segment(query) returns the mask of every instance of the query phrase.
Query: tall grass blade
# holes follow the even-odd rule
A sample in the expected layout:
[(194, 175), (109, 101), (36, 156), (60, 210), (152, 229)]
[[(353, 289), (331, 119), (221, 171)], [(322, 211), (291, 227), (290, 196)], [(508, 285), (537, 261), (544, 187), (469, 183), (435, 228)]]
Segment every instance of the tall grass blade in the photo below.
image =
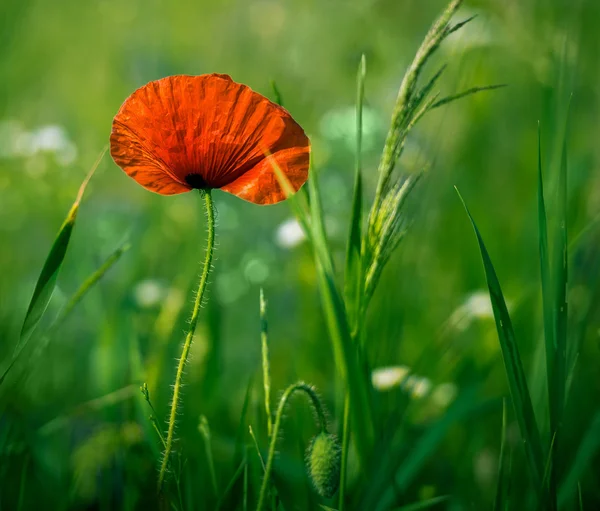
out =
[(364, 88), (366, 73), (366, 59), (363, 53), (359, 67), (357, 77), (356, 126), (356, 148), (353, 196), (349, 234), (347, 244), (344, 286), (344, 297), (349, 321), (353, 335), (357, 332), (357, 324), (360, 308), (360, 301), (362, 293), (362, 264), (361, 260), (362, 226), (362, 121), (364, 94)]
[(460, 395), (441, 419), (430, 426), (416, 442), (410, 451), (402, 461), (401, 465), (394, 477), (393, 483), (385, 488), (382, 495), (378, 495), (376, 511), (389, 509), (394, 502), (398, 492), (403, 493), (415, 478), (425, 463), (433, 454), (446, 435), (450, 427), (460, 421), (464, 420), (472, 413), (485, 405), (476, 401), (474, 389), (469, 389)]
[(243, 404), (235, 440), (235, 446), (233, 462), (233, 466), (237, 466), (245, 455), (246, 436), (247, 428), (246, 422), (252, 389), (252, 378), (250, 378), (247, 385)]
[(211, 437), (210, 428), (207, 417), (203, 415), (200, 418), (198, 429), (204, 441), (205, 451), (208, 466), (212, 485), (215, 496), (218, 500), (219, 494), (213, 457), (212, 452)]
[(54, 241), (43, 267), (37, 282), (25, 316), (18, 341), (13, 354), (12, 360), (0, 379), (0, 385), (4, 380), (28, 342), (33, 332), (44, 314), (52, 296), (61, 267), (65, 257), (82, 198), (88, 183), (99, 165), (107, 149), (104, 148), (81, 185), (75, 200)]
[(505, 472), (506, 468), (505, 463), (506, 435), (507, 431), (507, 408), (506, 399), (503, 399), (502, 428), (498, 472), (498, 477), (496, 489), (496, 493), (494, 502), (493, 511), (501, 511), (505, 509), (505, 505), (507, 493), (507, 487), (506, 482), (507, 478)]
[(458, 189), (456, 189), (475, 232), (480, 250), (483, 263), (503, 358), (511, 396), (517, 420), (523, 441), (531, 476), (535, 487), (540, 490), (544, 463), (542, 444), (534, 413), (530, 395), (512, 324), (498, 278), (480, 233)]
[(558, 428), (562, 419), (565, 402), (567, 339), (567, 318), (568, 314), (567, 295), (567, 288), (568, 272), (567, 268), (568, 256), (567, 223), (567, 131), (565, 127), (565, 134), (563, 142), (558, 185), (557, 210), (557, 220), (556, 227), (553, 273), (555, 285), (555, 302), (554, 309), (556, 356), (555, 366), (556, 370), (556, 401)]
[(248, 480), (247, 479), (247, 464), (244, 458), (234, 473), (232, 477), (219, 500), (215, 509), (218, 511), (221, 509), (225, 500), (229, 495), (237, 482), (240, 476), (244, 473), (244, 481)]
[(286, 191), (291, 206), (313, 247), (315, 254), (317, 273), (323, 309), (333, 349), (336, 367), (350, 395), (352, 406), (352, 417), (354, 425), (354, 437), (360, 462), (364, 463), (370, 454), (374, 439), (374, 430), (370, 402), (370, 383), (365, 372), (359, 363), (357, 350), (353, 343), (342, 297), (335, 283), (331, 254), (327, 246), (317, 180), (315, 174), (309, 178), (310, 207), (311, 209), (310, 218), (304, 213), (304, 209), (298, 198), (301, 194), (294, 194), (288, 179), (278, 166), (273, 161), (273, 168), (281, 186)]
[[(544, 194), (541, 148), (541, 130), (538, 122), (538, 225), (540, 268), (541, 277), (545, 347), (549, 413), (551, 436), (555, 442), (559, 418), (557, 403), (557, 381), (555, 372), (556, 350), (554, 323), (554, 310), (550, 272), (547, 224), (547, 217)], [(556, 474), (555, 449), (550, 450), (550, 462), (549, 499), (556, 508), (556, 484), (557, 478)]]
[(567, 505), (567, 504), (577, 490), (578, 484), (588, 468), (597, 455), (600, 448), (600, 412), (597, 412), (594, 417), (578, 448), (573, 462), (560, 488), (558, 502), (561, 508)]
[(126, 242), (111, 253), (107, 259), (83, 282), (67, 303), (51, 327), (53, 331), (60, 326), (62, 322), (66, 319), (73, 310), (82, 300), (87, 293), (92, 289), (95, 284), (99, 282), (106, 273), (120, 260), (121, 256), (131, 248), (131, 244)]

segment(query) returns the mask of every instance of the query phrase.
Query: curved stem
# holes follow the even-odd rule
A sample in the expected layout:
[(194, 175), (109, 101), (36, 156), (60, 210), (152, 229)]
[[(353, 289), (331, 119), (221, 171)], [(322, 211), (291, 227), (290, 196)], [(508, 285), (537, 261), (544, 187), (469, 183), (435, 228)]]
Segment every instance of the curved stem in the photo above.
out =
[(309, 385), (303, 382), (299, 382), (289, 386), (285, 391), (280, 400), (277, 410), (271, 438), (267, 462), (265, 469), (265, 473), (260, 491), (257, 511), (262, 511), (264, 504), (275, 454), (276, 444), (283, 416), (283, 412), (289, 398), (297, 391), (303, 391), (310, 399), (316, 411), (321, 431), (326, 431), (327, 425), (322, 405), (314, 389)]
[(184, 367), (188, 357), (197, 323), (200, 308), (207, 283), (208, 277), (211, 268), (214, 246), (215, 232), (214, 208), (211, 194), (211, 190), (204, 190), (204, 195), (207, 218), (207, 228), (208, 226), (206, 255), (198, 289), (196, 295), (188, 333), (184, 342), (181, 356), (179, 360), (173, 391), (165, 449), (159, 475), (158, 487), (160, 492), (163, 485), (168, 466), (173, 444), (173, 440), (181, 389), (181, 384), (183, 375)]

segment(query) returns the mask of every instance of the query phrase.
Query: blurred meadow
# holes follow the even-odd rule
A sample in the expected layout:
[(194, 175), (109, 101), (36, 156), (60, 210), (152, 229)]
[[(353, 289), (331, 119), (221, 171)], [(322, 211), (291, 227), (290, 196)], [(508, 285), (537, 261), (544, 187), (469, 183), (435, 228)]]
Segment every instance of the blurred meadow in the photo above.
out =
[[(377, 425), (370, 465), (365, 469), (349, 449), (346, 509), (403, 509), (412, 502), (453, 511), (493, 509), (499, 483), (505, 494), (501, 509), (535, 509), (536, 493), (529, 477), (476, 237), (454, 186), (459, 189), (485, 241), (508, 306), (545, 449), (550, 441), (538, 232), (538, 120), (549, 227), (556, 222), (563, 136), (568, 146), (567, 228), (569, 249), (567, 359), (577, 362), (569, 375), (558, 468), (560, 509), (600, 509), (600, 296), (600, 188), (598, 126), (600, 115), (600, 4), (595, 0), (468, 0), (452, 21), (478, 16), (444, 41), (424, 70), (425, 82), (443, 63), (449, 65), (435, 86), (444, 96), (473, 87), (504, 83), (508, 86), (470, 96), (430, 112), (410, 133), (395, 172), (404, 176), (425, 170), (403, 209), (408, 230), (390, 258), (369, 307), (363, 334)], [(198, 193), (165, 197), (147, 192), (121, 171), (106, 153), (87, 187), (53, 297), (22, 356), (0, 387), (0, 509), (214, 509), (222, 496), (221, 509), (255, 509), (263, 471), (249, 425), (265, 458), (268, 444), (262, 381), (259, 294), (263, 288), (267, 306), (273, 411), (284, 389), (300, 379), (315, 386), (328, 412), (330, 430), (342, 436), (344, 396), (323, 311), (313, 250), (287, 202), (261, 208), (215, 190), (217, 220), (214, 265), (186, 371), (174, 461), (182, 463), (179, 498), (171, 507), (156, 495), (157, 466), (162, 448), (148, 415), (155, 413), (160, 426), (168, 412), (171, 388), (205, 248), (206, 222)], [(318, 175), (326, 231), (337, 280), (343, 280), (353, 192), (356, 126), (356, 73), (363, 53), (366, 59), (362, 152), (365, 217), (374, 197), (380, 158), (400, 82), (430, 26), (446, 5), (445, 0), (258, 0), (209, 2), (2, 0), (0, 12), (0, 370), (9, 366), (41, 267), (84, 178), (109, 138), (112, 119), (127, 96), (148, 81), (175, 74), (225, 73), (274, 100), (273, 80), (285, 106), (311, 139), (313, 166)], [(321, 499), (311, 487), (304, 466), (305, 451), (316, 432), (310, 408), (298, 397), (287, 407), (272, 477), (281, 510), (338, 508), (337, 498)], [(82, 283), (122, 246), (125, 251), (58, 326), (51, 323)], [(146, 382), (155, 412), (150, 409), (139, 389)], [(232, 481), (241, 459), (247, 460), (242, 476)], [(503, 432), (503, 399), (507, 399), (506, 426)], [(203, 415), (211, 431), (199, 427)]]

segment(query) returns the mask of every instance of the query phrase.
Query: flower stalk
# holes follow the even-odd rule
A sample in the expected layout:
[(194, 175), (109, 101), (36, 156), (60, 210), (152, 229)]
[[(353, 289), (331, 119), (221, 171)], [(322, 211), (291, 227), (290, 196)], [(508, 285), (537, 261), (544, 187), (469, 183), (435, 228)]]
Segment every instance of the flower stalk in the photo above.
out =
[(182, 353), (178, 364), (176, 376), (173, 388), (173, 393), (165, 448), (159, 475), (158, 488), (160, 493), (163, 486), (168, 467), (169, 461), (173, 446), (174, 433), (181, 390), (182, 381), (184, 369), (190, 350), (197, 324), (199, 313), (207, 283), (211, 267), (214, 248), (215, 234), (215, 223), (214, 206), (210, 189), (200, 191), (204, 197), (207, 219), (207, 241), (206, 254), (198, 289), (196, 295), (188, 332), (182, 348)]
[(285, 407), (290, 397), (298, 391), (303, 392), (307, 395), (316, 412), (320, 432), (326, 432), (327, 428), (327, 424), (323, 408), (319, 398), (313, 387), (303, 382), (298, 382), (289, 386), (285, 391), (280, 399), (270, 440), (270, 444), (267, 461), (265, 468), (265, 472), (260, 491), (258, 503), (257, 507), (257, 511), (262, 511), (266, 500), (267, 491), (275, 455), (276, 445)]

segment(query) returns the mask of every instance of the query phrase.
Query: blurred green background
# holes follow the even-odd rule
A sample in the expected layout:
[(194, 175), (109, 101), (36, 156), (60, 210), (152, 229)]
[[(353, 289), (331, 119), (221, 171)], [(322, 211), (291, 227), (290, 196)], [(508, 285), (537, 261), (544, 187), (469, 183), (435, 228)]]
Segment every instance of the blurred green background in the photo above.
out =
[[(458, 185), (482, 231), (509, 303), (536, 407), (543, 412), (544, 386), (536, 211), (537, 121), (541, 123), (548, 201), (551, 209), (567, 101), (572, 96), (569, 132), (569, 239), (588, 228), (570, 247), (570, 344), (581, 349), (568, 408), (567, 436), (575, 447), (600, 404), (598, 274), (600, 187), (598, 139), (599, 99), (600, 5), (596, 0), (467, 1), (459, 17), (479, 16), (442, 46), (435, 64), (450, 64), (439, 85), (444, 95), (480, 84), (506, 83), (509, 87), (468, 98), (431, 113), (411, 136), (401, 163), (402, 172), (428, 171), (410, 200), (411, 229), (389, 264), (369, 312), (368, 347), (372, 368), (397, 367), (375, 377), (383, 409), (394, 410), (403, 392), (395, 387), (406, 366), (418, 376), (403, 424), (408, 445), (463, 392), (486, 405), (450, 428), (397, 504), (440, 495), (451, 495), (438, 509), (490, 509), (495, 489), (501, 426), (502, 400), (508, 390), (478, 251), (471, 227), (452, 185)], [(367, 58), (364, 148), (366, 199), (370, 204), (377, 176), (376, 169), (400, 80), (429, 26), (446, 3), (438, 0), (240, 0), (181, 2), (94, 0), (85, 1), (2, 0), (0, 14), (0, 368), (8, 365), (33, 288), (53, 239), (73, 201), (83, 177), (108, 139), (113, 115), (130, 92), (149, 81), (173, 74), (226, 73), (271, 98), (270, 79), (275, 80), (288, 110), (309, 134), (321, 183), (329, 238), (338, 268), (343, 268), (353, 173), (355, 75), (362, 52)], [(150, 414), (137, 388), (145, 381), (161, 420), (166, 414), (175, 367), (204, 247), (205, 222), (197, 193), (165, 198), (143, 190), (106, 156), (89, 186), (50, 309), (50, 317), (115, 248), (129, 239), (132, 247), (77, 308), (40, 354), (28, 349), (26, 377), (13, 378), (0, 390), (0, 507), (4, 509), (145, 509), (157, 506), (154, 491), (159, 444), (146, 417)], [(249, 418), (263, 448), (267, 446), (260, 380), (259, 289), (267, 296), (274, 394), (300, 378), (315, 385), (327, 403), (334, 428), (341, 422), (340, 391), (319, 300), (312, 254), (286, 204), (261, 208), (217, 191), (217, 248), (208, 295), (187, 372), (178, 443), (188, 460), (184, 485), (188, 509), (211, 509), (214, 504), (198, 421), (203, 413), (209, 420), (219, 487), (224, 488), (233, 473), (232, 456), (246, 389), (251, 380)], [(299, 402), (290, 409), (280, 447), (278, 474), (289, 509), (317, 509), (317, 500), (302, 469), (303, 452), (314, 431), (308, 408)], [(511, 418), (508, 430), (513, 452), (513, 494), (526, 484), (518, 431)], [(581, 481), (587, 509), (600, 509), (598, 456)]]

